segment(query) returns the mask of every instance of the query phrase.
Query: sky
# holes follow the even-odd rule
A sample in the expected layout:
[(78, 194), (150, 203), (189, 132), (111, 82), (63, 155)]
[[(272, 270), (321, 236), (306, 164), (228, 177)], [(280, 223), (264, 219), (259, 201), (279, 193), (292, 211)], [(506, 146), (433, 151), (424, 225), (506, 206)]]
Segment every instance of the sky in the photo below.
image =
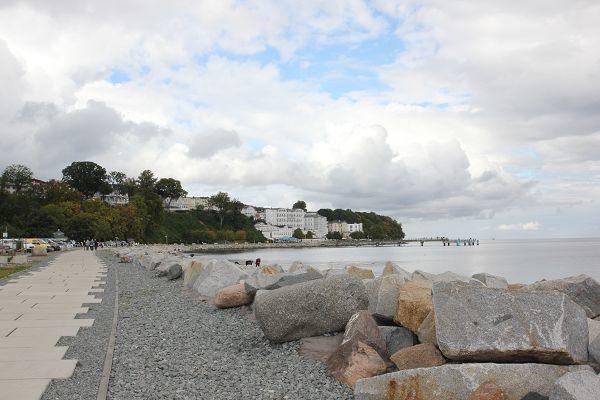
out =
[(133, 176), (148, 168), (157, 176), (179, 178), (190, 195), (209, 195), (223, 189), (246, 204), (286, 208), (302, 198), (312, 210), (325, 207), (377, 211), (400, 220), (408, 237), (435, 236), (493, 238), (600, 237), (600, 2), (593, 0), (466, 1), (422, 0), (273, 1), (111, 0), (0, 0), (0, 169), (12, 163), (27, 164), (40, 179), (61, 178), (61, 170), (73, 161), (89, 160)]

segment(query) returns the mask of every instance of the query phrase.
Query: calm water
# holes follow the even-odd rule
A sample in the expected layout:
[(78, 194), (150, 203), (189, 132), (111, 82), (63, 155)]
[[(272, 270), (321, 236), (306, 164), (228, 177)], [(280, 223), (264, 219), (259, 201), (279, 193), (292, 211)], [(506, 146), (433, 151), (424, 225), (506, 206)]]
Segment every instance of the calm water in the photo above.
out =
[(274, 263), (287, 266), (296, 260), (323, 269), (331, 267), (343, 267), (350, 264), (372, 268), (376, 275), (381, 272), (386, 261), (391, 260), (410, 272), (417, 269), (433, 273), (451, 271), (469, 276), (478, 272), (486, 272), (503, 276), (511, 282), (529, 283), (544, 278), (559, 278), (572, 275), (587, 274), (600, 281), (600, 238), (585, 239), (505, 240), (497, 240), (481, 241), (479, 246), (458, 246), (445, 247), (436, 242), (427, 243), (422, 247), (418, 244), (412, 244), (401, 247), (318, 248), (292, 249), (266, 249), (216, 256), (231, 259), (241, 260), (261, 258), (263, 264)]

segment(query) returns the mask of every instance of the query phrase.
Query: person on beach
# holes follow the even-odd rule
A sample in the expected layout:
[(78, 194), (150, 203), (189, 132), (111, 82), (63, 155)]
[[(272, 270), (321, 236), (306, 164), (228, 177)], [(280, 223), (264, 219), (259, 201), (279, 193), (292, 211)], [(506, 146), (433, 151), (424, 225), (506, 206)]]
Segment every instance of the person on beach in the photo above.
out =
[(255, 264), (258, 269), (260, 266), (261, 260), (262, 259), (258, 258), (255, 260)]

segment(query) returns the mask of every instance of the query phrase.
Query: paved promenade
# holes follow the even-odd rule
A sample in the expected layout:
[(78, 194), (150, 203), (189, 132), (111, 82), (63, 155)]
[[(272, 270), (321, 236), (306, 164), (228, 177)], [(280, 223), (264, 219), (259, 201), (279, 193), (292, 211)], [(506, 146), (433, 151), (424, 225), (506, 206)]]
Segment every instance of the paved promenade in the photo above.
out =
[(75, 250), (62, 253), (46, 266), (22, 276), (12, 279), (0, 288), (0, 400), (11, 399), (27, 400), (32, 399), (39, 399), (52, 379), (66, 379), (71, 377), (77, 364), (77, 360), (63, 360), (68, 347), (55, 345), (62, 336), (76, 336), (80, 328), (92, 326), (94, 319), (75, 319), (76, 314), (85, 313), (89, 310), (81, 305), (102, 302), (93, 296), (93, 292), (101, 292), (105, 290), (96, 287), (104, 281), (106, 269), (92, 252)]

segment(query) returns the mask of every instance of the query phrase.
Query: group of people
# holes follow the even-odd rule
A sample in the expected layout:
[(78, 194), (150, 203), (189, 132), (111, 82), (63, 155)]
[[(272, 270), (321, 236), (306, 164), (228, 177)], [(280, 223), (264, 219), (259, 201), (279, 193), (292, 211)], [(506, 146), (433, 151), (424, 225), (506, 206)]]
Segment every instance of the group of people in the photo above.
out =
[(77, 247), (83, 247), (85, 251), (86, 250), (97, 250), (99, 246), (100, 247), (102, 248), (103, 247), (103, 243), (101, 243), (94, 239), (89, 239), (84, 241), (77, 243)]

